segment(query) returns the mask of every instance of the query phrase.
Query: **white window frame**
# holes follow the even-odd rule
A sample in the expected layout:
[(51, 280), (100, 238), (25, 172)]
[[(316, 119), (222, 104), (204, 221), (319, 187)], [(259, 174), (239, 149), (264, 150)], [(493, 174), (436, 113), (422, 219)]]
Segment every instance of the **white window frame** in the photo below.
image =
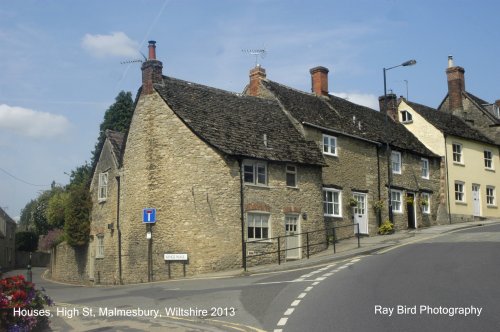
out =
[[(268, 182), (268, 177), (267, 162), (263, 161), (251, 160), (244, 160), (242, 164), (243, 179), (245, 184), (260, 186), (267, 186)], [(247, 174), (251, 174), (252, 178), (252, 181), (247, 181)], [(245, 169), (247, 167), (251, 167), (251, 172)], [(263, 168), (264, 172), (260, 172)], [(263, 174), (263, 180), (261, 177)]]
[(452, 143), (452, 148), (453, 162), (456, 163), (460, 164), (464, 164), (463, 147), (463, 145), (459, 143)]
[[(393, 174), (402, 174), (402, 157), (401, 152), (397, 151), (392, 151), (391, 154), (391, 169)], [(398, 160), (394, 161), (395, 156), (397, 156)]]
[[(263, 240), (267, 240), (271, 238), (271, 229), (270, 214), (263, 212), (247, 212), (247, 218), (246, 222), (247, 230), (247, 240), (250, 241)], [(260, 228), (260, 237), (256, 237), (256, 228)], [(252, 227), (254, 231), (251, 238), (251, 233), (249, 229)], [(264, 236), (264, 229), (267, 229), (267, 236)]]
[(430, 177), (430, 168), (429, 159), (425, 158), (421, 158), (422, 164), (422, 170), (421, 174), (422, 178), (427, 179), (431, 178)]
[(454, 190), (455, 198), (455, 202), (464, 203), (466, 202), (465, 189), (465, 182), (459, 181), (455, 181), (454, 184)]
[[(298, 175), (297, 177), (298, 171), (297, 166), (293, 165), (286, 165), (285, 168), (285, 182), (287, 187), (291, 187), (294, 188), (298, 187)], [(288, 183), (289, 176), (293, 177), (293, 185)]]
[(322, 138), (323, 154), (334, 156), (338, 156), (337, 137), (323, 134)]
[[(323, 198), (324, 216), (335, 217), (342, 217), (342, 191), (337, 189), (331, 188), (323, 188)], [(329, 196), (329, 195), (331, 195), (331, 201)]]
[[(493, 158), (493, 152), (490, 150), (484, 150), (484, 154), (483, 152), (484, 158), (484, 165), (485, 169), (492, 170), (494, 169)], [(487, 154), (489, 154), (489, 158), (487, 158)]]
[(427, 193), (421, 193), (420, 195), (420, 199), (426, 201), (427, 203), (427, 205), (421, 205), (422, 207), (422, 213), (425, 214), (430, 214), (431, 209), (430, 205), (431, 201), (431, 194)]
[(108, 182), (109, 178), (108, 176), (108, 172), (104, 172), (99, 174), (98, 185), (98, 201), (101, 202), (106, 201), (108, 196), (107, 194), (108, 192)]
[(496, 191), (494, 186), (486, 186), (486, 200), (487, 206), (496, 206)]
[(96, 237), (96, 249), (95, 258), (104, 258), (104, 234), (98, 234)]
[(411, 123), (413, 122), (412, 115), (411, 113), (405, 110), (404, 109), (401, 113), (402, 123)]
[(391, 189), (391, 198), (392, 212), (395, 213), (403, 213), (403, 191), (399, 190)]

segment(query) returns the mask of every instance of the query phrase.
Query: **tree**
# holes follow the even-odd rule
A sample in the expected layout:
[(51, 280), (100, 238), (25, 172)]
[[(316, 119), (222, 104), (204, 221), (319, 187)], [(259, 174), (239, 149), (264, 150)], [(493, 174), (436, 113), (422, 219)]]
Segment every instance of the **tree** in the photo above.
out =
[(46, 218), (49, 225), (51, 229), (58, 228), (63, 228), (65, 220), (65, 211), (68, 205), (67, 203), (68, 199), (69, 193), (68, 191), (63, 191), (61, 188), (61, 191), (53, 193), (48, 202), (46, 213)]
[(33, 252), (37, 250), (38, 246), (38, 237), (36, 233), (31, 231), (23, 231), (21, 232), (17, 232), (15, 238), (16, 249), (20, 251)]
[(31, 200), (30, 202), (26, 204), (24, 208), (21, 211), (20, 219), (19, 224), (19, 229), (24, 230), (30, 230), (34, 229), (34, 225), (30, 222), (32, 222), (31, 215), (32, 217), (32, 212), (36, 204), (36, 200)]
[(34, 226), (34, 229), (37, 235), (45, 235), (52, 227), (50, 226), (46, 217), (46, 211), (50, 197), (52, 196), (52, 190), (47, 190), (40, 194), (36, 200), (32, 210), (30, 223)]
[(124, 133), (128, 130), (132, 119), (134, 103), (132, 97), (132, 93), (130, 92), (121, 91), (115, 99), (115, 103), (110, 106), (105, 113), (103, 121), (100, 126), (100, 134), (94, 150), (92, 153), (92, 158), (91, 160), (92, 168), (94, 168), (99, 158), (105, 139), (105, 131), (108, 129)]
[(65, 237), (68, 244), (75, 247), (82, 246), (88, 243), (90, 230), (90, 215), (92, 204), (89, 191), (86, 185), (82, 184), (81, 185), (72, 187), (69, 192), (67, 207), (65, 211), (65, 222), (64, 227)]

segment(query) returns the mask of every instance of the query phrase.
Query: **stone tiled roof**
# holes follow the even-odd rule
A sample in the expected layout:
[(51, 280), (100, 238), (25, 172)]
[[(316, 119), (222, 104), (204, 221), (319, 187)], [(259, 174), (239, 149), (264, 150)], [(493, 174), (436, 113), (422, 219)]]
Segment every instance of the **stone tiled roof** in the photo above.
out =
[(383, 144), (387, 142), (395, 149), (408, 150), (424, 156), (437, 156), (429, 150), (412, 134), (402, 125), (386, 119), (385, 115), (370, 108), (355, 104), (345, 99), (330, 95), (326, 97), (320, 97), (291, 88), (269, 80), (265, 80), (261, 83), (271, 91), (290, 114), (300, 122), (334, 130), (338, 132)]
[(321, 151), (315, 143), (305, 140), (283, 112), (276, 101), (242, 95), (168, 77), (163, 77), (163, 84), (155, 84), (155, 89), (178, 117), (199, 137), (207, 143), (224, 153), (229, 155), (268, 160), (317, 165), (325, 165)]
[(460, 118), (447, 112), (437, 110), (424, 105), (404, 100), (409, 106), (427, 120), (431, 124), (442, 132), (446, 134), (478, 141), (491, 144), (495, 144), (495, 143), (473, 128), (468, 125)]
[(119, 165), (122, 158), (122, 155), (123, 147), (125, 139), (125, 134), (123, 133), (107, 129), (105, 132), (106, 137), (110, 142), (112, 146), (114, 155), (117, 159)]

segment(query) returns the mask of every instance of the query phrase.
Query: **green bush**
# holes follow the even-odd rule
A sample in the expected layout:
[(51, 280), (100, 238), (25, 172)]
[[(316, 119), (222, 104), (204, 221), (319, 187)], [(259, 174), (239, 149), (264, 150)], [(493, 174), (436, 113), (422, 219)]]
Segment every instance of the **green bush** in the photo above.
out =
[(393, 233), (394, 230), (393, 225), (389, 220), (387, 220), (382, 223), (383, 224), (379, 227), (378, 232), (379, 234), (384, 235)]

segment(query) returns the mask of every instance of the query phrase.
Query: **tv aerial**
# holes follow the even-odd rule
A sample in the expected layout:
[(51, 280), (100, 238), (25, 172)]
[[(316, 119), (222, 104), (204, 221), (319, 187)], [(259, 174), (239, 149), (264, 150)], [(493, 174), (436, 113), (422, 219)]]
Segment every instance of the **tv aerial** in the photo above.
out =
[(255, 65), (256, 67), (259, 66), (258, 61), (259, 56), (263, 59), (267, 53), (265, 49), (242, 49), (242, 52), (248, 54), (255, 56)]
[(125, 64), (138, 63), (142, 63), (146, 61), (147, 61), (147, 59), (145, 55), (141, 52), (139, 50), (139, 53), (143, 56), (144, 60), (140, 59), (129, 60), (120, 62), (120, 64)]

